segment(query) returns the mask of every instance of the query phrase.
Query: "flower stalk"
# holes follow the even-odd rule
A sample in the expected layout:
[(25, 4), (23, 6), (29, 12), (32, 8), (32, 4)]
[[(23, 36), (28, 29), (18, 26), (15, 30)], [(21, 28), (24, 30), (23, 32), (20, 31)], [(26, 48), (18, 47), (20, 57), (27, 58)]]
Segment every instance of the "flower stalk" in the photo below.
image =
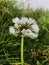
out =
[(23, 57), (24, 51), (24, 36), (22, 34), (21, 43), (21, 64), (24, 65), (24, 55)]

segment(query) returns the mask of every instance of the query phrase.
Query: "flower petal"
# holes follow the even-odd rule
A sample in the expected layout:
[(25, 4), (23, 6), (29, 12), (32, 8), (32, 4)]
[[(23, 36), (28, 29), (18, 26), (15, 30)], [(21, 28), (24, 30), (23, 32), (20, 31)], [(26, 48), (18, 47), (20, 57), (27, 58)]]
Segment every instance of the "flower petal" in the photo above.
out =
[(36, 33), (31, 33), (30, 36), (33, 40), (34, 39), (38, 37), (38, 34)]
[(15, 34), (15, 30), (13, 26), (10, 26), (9, 29), (9, 33), (11, 34)]
[(19, 22), (19, 18), (17, 17), (12, 20), (14, 24), (15, 23), (18, 23)]
[(15, 22), (14, 27), (18, 29), (19, 25), (16, 23)]
[(22, 17), (20, 21), (20, 24), (26, 24), (28, 22), (28, 18), (26, 17)]
[(32, 32), (33, 30), (36, 34), (36, 31), (38, 33), (39, 32), (39, 28), (37, 24), (34, 24), (30, 27), (32, 27)]
[(38, 37), (38, 33), (34, 33), (29, 29), (26, 30), (24, 29), (21, 31), (22, 33), (25, 37), (29, 37), (33, 39), (37, 38)]
[(33, 24), (37, 22), (36, 21), (30, 17), (28, 21), (29, 24)]

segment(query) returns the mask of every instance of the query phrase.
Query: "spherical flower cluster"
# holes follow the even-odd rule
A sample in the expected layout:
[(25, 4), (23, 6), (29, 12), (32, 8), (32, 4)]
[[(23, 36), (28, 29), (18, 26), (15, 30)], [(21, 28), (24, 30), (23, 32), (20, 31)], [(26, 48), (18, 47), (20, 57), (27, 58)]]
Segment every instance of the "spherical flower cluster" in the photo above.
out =
[(17, 17), (12, 20), (14, 24), (14, 26), (10, 26), (9, 29), (10, 34), (12, 34), (16, 36), (20, 33), (20, 35), (23, 35), (25, 37), (29, 37), (33, 39), (38, 37), (39, 29), (39, 28), (35, 20), (30, 17), (29, 18), (25, 17), (23, 17), (20, 19)]

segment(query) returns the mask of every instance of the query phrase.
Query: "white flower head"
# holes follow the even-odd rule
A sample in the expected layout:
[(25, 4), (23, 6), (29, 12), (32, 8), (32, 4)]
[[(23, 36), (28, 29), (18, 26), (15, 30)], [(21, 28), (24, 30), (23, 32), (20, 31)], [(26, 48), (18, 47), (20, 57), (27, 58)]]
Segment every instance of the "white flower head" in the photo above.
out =
[(29, 17), (31, 18), (23, 17), (20, 19), (17, 17), (12, 20), (14, 24), (14, 26), (10, 26), (9, 30), (10, 34), (12, 34), (16, 36), (17, 36), (20, 32), (22, 36), (23, 35), (25, 37), (29, 37), (33, 39), (37, 38), (38, 37), (39, 29), (39, 28), (36, 22), (33, 18)]

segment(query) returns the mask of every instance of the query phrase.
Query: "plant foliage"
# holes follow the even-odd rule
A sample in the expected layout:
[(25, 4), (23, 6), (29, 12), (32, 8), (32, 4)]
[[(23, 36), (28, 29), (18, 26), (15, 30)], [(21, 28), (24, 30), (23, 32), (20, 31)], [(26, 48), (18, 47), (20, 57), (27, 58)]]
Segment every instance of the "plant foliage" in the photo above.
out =
[(12, 20), (12, 18), (17, 17), (21, 18), (23, 16), (30, 17), (34, 18), (37, 22), (39, 26), (40, 29), (39, 36), (37, 39), (33, 40), (29, 38), (25, 38), (24, 44), (25, 42), (24, 47), (24, 58), (25, 62), (31, 65), (49, 65), (49, 11), (45, 11), (42, 9), (38, 9), (34, 11), (35, 10), (28, 10), (30, 11), (26, 10), (18, 10), (17, 5), (15, 9), (14, 6), (13, 8), (14, 2), (9, 1), (5, 0), (0, 0), (0, 65), (10, 65), (10, 63), (13, 63), (20, 62), (20, 58), (21, 60), (20, 55), (20, 51), (21, 53), (20, 49), (20, 45), (21, 37), (20, 36), (16, 37), (12, 35), (9, 34), (9, 26), (13, 25)]

